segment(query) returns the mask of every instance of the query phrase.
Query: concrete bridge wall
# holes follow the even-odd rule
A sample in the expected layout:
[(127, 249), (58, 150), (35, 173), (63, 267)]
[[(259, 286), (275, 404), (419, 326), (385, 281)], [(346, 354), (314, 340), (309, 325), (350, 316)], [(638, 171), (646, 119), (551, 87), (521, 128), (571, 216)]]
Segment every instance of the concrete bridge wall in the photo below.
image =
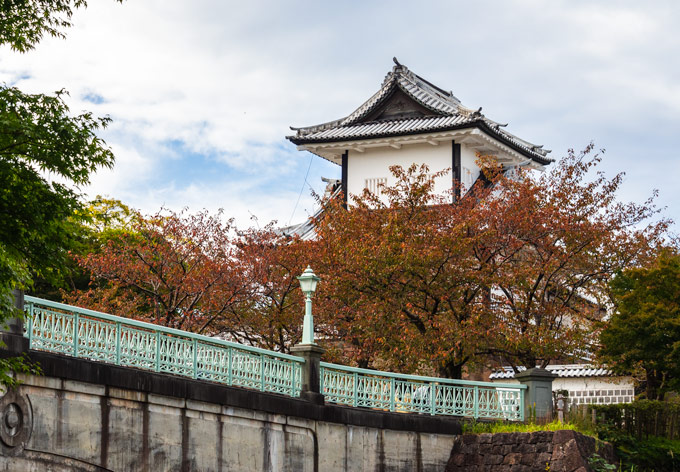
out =
[(300, 471), (444, 471), (460, 426), (455, 419), (313, 404), (306, 401), (177, 377), (31, 351), (30, 356), (42, 365), (44, 376), (26, 376), (17, 391), (7, 393), (0, 400), (0, 471), (61, 471)]

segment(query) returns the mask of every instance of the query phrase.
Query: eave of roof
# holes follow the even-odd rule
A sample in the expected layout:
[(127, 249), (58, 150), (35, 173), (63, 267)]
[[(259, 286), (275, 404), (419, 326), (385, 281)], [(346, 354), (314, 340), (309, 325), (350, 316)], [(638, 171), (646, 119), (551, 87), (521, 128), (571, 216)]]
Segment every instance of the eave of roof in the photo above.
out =
[(482, 119), (471, 121), (465, 121), (456, 115), (448, 117), (433, 117), (397, 120), (384, 122), (363, 123), (351, 126), (324, 130), (309, 136), (287, 136), (288, 140), (297, 145), (329, 143), (347, 141), (360, 141), (366, 139), (382, 138), (424, 134), (441, 131), (449, 131), (476, 128), (528, 158), (542, 165), (550, 164), (553, 160), (510, 138), (506, 134), (496, 130)]
[[(464, 107), (458, 99), (450, 92), (446, 92), (409, 70), (395, 59), (395, 67), (387, 75), (380, 89), (365, 102), (347, 117), (321, 124), (302, 128), (292, 128), (297, 134), (286, 138), (297, 145), (329, 143), (343, 141), (356, 141), (372, 138), (392, 137), (469, 128), (477, 128), (523, 155), (544, 166), (554, 161), (546, 156), (550, 152), (500, 129), (503, 126), (481, 114), (481, 108), (477, 111)], [(397, 88), (403, 92), (420, 105), (433, 112), (435, 116), (366, 122), (362, 121), (383, 104)]]
[[(546, 367), (547, 370), (558, 375), (559, 378), (597, 377), (606, 377), (615, 376), (610, 369), (598, 367), (585, 364), (571, 364), (569, 365), (550, 365)], [(515, 376), (514, 372), (511, 367), (506, 366), (501, 370), (494, 372), (489, 376), (490, 380), (511, 379)], [(526, 370), (524, 367), (519, 367), (520, 372)]]

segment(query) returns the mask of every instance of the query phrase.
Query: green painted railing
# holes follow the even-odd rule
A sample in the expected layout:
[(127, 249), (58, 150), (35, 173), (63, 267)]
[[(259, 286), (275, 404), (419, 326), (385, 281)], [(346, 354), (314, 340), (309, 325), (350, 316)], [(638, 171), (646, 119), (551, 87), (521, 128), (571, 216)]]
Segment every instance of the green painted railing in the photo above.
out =
[[(300, 395), (304, 358), (252, 347), (72, 306), (25, 295), (26, 322), (30, 348), (98, 361), (184, 376), (296, 397)], [(524, 395), (526, 386), (518, 384), (500, 384), (418, 376), (356, 368), (321, 362), (321, 392), (329, 403), (399, 412), (448, 415), (486, 419), (524, 420)]]
[(449, 415), (467, 417), (478, 419), (502, 419), (524, 421), (524, 392), (527, 386), (519, 384), (500, 384), (418, 376), (356, 368), (321, 362), (321, 389), (326, 402), (398, 412), (412, 412), (436, 415)]
[(41, 299), (25, 295), (26, 322), (30, 348), (63, 354), (75, 357), (184, 376), (296, 397), (300, 395), (303, 358), (242, 345), (204, 336)]

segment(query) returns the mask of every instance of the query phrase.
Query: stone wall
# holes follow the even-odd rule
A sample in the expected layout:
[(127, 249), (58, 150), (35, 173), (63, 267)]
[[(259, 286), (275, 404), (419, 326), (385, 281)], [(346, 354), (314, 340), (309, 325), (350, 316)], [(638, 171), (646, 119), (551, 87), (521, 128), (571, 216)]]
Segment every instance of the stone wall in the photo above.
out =
[(551, 432), (479, 434), (468, 434), (459, 436), (456, 440), (445, 472), (480, 472), (484, 471), (505, 472), (524, 472), (539, 471), (562, 472), (587, 472), (591, 470), (587, 461), (595, 452), (612, 463), (616, 463), (612, 446), (570, 430)]
[(42, 365), (43, 376), (23, 376), (20, 388), (0, 396), (0, 472), (18, 471), (41, 472), (48, 470), (85, 472), (96, 471), (275, 471), (280, 472), (399, 471), (442, 472), (461, 424), (455, 419), (313, 404), (303, 400), (195, 380), (32, 351), (29, 355)]

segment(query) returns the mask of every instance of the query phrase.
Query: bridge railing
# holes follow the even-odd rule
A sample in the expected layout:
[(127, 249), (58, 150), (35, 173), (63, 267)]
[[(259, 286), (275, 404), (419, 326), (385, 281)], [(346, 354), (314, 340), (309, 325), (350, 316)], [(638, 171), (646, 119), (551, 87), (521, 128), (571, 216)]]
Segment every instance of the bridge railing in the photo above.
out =
[(75, 357), (184, 376), (297, 397), (300, 393), (304, 359), (298, 357), (243, 345), (196, 334), (46, 300), (25, 295), (25, 307), (30, 348), (63, 354)]
[[(30, 348), (97, 361), (167, 373), (296, 397), (300, 396), (305, 360), (299, 357), (235, 343), (29, 296), (25, 296), (26, 325)], [(393, 373), (320, 362), (320, 389), (326, 402), (398, 412), (418, 413), (490, 419), (524, 420), (524, 401), (526, 385), (468, 381)]]
[(519, 384), (501, 384), (409, 375), (357, 368), (321, 362), (321, 388), (325, 401), (349, 406), (373, 408), (396, 412), (412, 412), (436, 415), (450, 415), (483, 419), (502, 419), (524, 421), (524, 396), (527, 386)]

